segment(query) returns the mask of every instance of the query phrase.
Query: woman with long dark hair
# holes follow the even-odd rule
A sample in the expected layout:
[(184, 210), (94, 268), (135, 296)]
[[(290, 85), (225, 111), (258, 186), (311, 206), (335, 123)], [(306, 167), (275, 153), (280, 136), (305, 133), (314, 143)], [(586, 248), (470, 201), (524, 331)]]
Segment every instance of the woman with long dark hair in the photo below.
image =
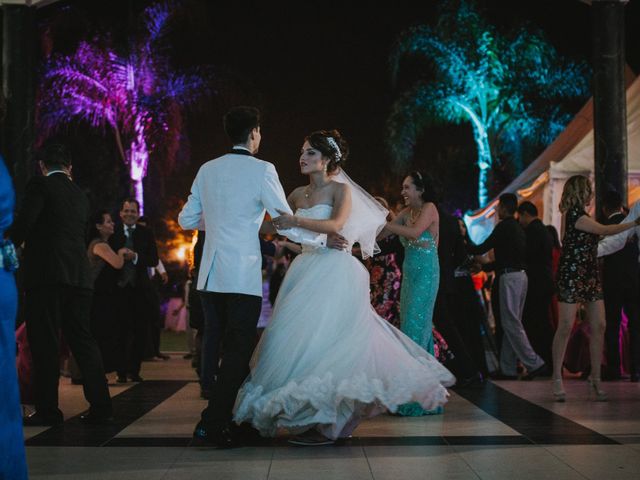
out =
[[(431, 354), (434, 354), (433, 313), (439, 285), (440, 271), (438, 256), (439, 224), (439, 215), (436, 207), (434, 190), (431, 182), (427, 176), (415, 170), (403, 180), (401, 194), (407, 207), (401, 211), (395, 219), (386, 225), (386, 230), (399, 236), (405, 248), (405, 256), (403, 264), (403, 277), (400, 298), (400, 306), (401, 330), (415, 342)], [(424, 410), (420, 405), (413, 403), (400, 406), (397, 413), (406, 416), (417, 416), (442, 412), (440, 408), (433, 411)]]
[(94, 288), (91, 315), (91, 331), (99, 346), (102, 355), (105, 373), (115, 371), (117, 364), (115, 357), (116, 353), (117, 329), (115, 324), (116, 316), (114, 305), (116, 304), (115, 293), (116, 284), (114, 278), (114, 270), (119, 270), (123, 268), (126, 255), (132, 253), (128, 248), (121, 248), (116, 254), (107, 242), (114, 232), (114, 223), (109, 212), (103, 209), (94, 214), (90, 222), (89, 241), (87, 252)]

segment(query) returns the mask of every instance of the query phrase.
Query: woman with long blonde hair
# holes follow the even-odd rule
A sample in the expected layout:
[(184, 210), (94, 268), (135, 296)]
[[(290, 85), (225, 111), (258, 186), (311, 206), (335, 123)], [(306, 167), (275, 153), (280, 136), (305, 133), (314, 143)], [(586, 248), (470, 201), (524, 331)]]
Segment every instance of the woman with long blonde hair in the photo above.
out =
[(590, 348), (591, 374), (589, 378), (589, 390), (597, 401), (607, 401), (607, 395), (600, 387), (601, 359), (602, 355), (605, 325), (603, 294), (598, 274), (597, 261), (597, 247), (600, 236), (612, 235), (634, 227), (640, 223), (640, 218), (634, 222), (612, 225), (602, 225), (587, 215), (586, 210), (594, 198), (593, 189), (589, 178), (581, 175), (575, 175), (568, 179), (564, 187), (559, 207), (563, 217), (563, 250), (560, 258), (557, 283), (559, 315), (559, 323), (554, 337), (552, 350), (553, 358), (553, 369), (552, 390), (555, 401), (564, 402), (566, 396), (562, 382), (562, 368), (568, 339), (575, 320), (578, 304), (584, 304), (590, 326)]

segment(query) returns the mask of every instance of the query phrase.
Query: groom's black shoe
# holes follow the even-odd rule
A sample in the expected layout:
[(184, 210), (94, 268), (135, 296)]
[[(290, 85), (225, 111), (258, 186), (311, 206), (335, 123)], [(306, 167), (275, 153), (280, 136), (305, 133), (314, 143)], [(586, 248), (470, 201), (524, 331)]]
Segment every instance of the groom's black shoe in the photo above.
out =
[(243, 423), (239, 425), (232, 423), (230, 429), (233, 439), (237, 441), (241, 441), (243, 445), (248, 446), (252, 446), (263, 445), (268, 440), (261, 436), (258, 430), (254, 428), (248, 423)]
[(197, 425), (194, 432), (191, 446), (200, 447), (214, 447), (220, 449), (226, 449), (238, 447), (239, 445), (237, 441), (235, 441), (228, 426), (220, 427), (215, 429), (211, 429), (205, 426), (201, 420)]

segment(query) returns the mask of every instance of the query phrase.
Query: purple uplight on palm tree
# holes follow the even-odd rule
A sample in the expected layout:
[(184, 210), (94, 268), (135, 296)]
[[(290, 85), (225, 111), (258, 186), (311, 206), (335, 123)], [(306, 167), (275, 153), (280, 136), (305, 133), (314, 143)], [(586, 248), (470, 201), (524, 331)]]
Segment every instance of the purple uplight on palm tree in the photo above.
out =
[[(172, 69), (162, 48), (162, 41), (175, 8), (175, 4), (162, 2), (148, 7), (143, 14), (145, 30), (141, 37), (130, 41), (127, 55), (121, 55), (101, 42), (81, 42), (73, 55), (53, 55), (45, 65), (38, 104), (38, 128), (41, 140), (62, 126), (77, 120), (85, 121), (96, 128), (109, 128), (113, 131), (119, 153), (128, 167), (133, 194), (143, 208), (144, 203), (143, 180), (146, 175), (149, 158), (155, 146), (180, 134), (175, 125), (180, 125), (181, 111), (209, 92), (210, 78), (200, 70), (177, 72)], [(169, 167), (173, 162), (176, 149), (167, 148), (166, 160)]]

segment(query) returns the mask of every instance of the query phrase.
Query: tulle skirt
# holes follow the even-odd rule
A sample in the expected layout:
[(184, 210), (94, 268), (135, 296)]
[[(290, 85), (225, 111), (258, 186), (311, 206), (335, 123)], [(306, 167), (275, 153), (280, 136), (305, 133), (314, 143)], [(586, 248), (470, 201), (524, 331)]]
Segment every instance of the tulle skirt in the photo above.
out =
[(275, 436), (280, 428), (296, 433), (315, 427), (329, 438), (348, 436), (360, 421), (388, 410), (394, 413), (401, 404), (416, 402), (428, 410), (445, 404), (448, 395), (445, 387), (454, 384), (455, 378), (437, 360), (400, 331), (378, 316), (370, 304), (369, 287), (369, 274), (359, 261), (347, 253), (335, 250), (321, 249), (300, 254), (291, 265), (278, 294), (271, 323), (264, 333), (253, 357), (251, 373), (239, 393), (234, 410), (236, 423), (249, 422), (265, 436)]

